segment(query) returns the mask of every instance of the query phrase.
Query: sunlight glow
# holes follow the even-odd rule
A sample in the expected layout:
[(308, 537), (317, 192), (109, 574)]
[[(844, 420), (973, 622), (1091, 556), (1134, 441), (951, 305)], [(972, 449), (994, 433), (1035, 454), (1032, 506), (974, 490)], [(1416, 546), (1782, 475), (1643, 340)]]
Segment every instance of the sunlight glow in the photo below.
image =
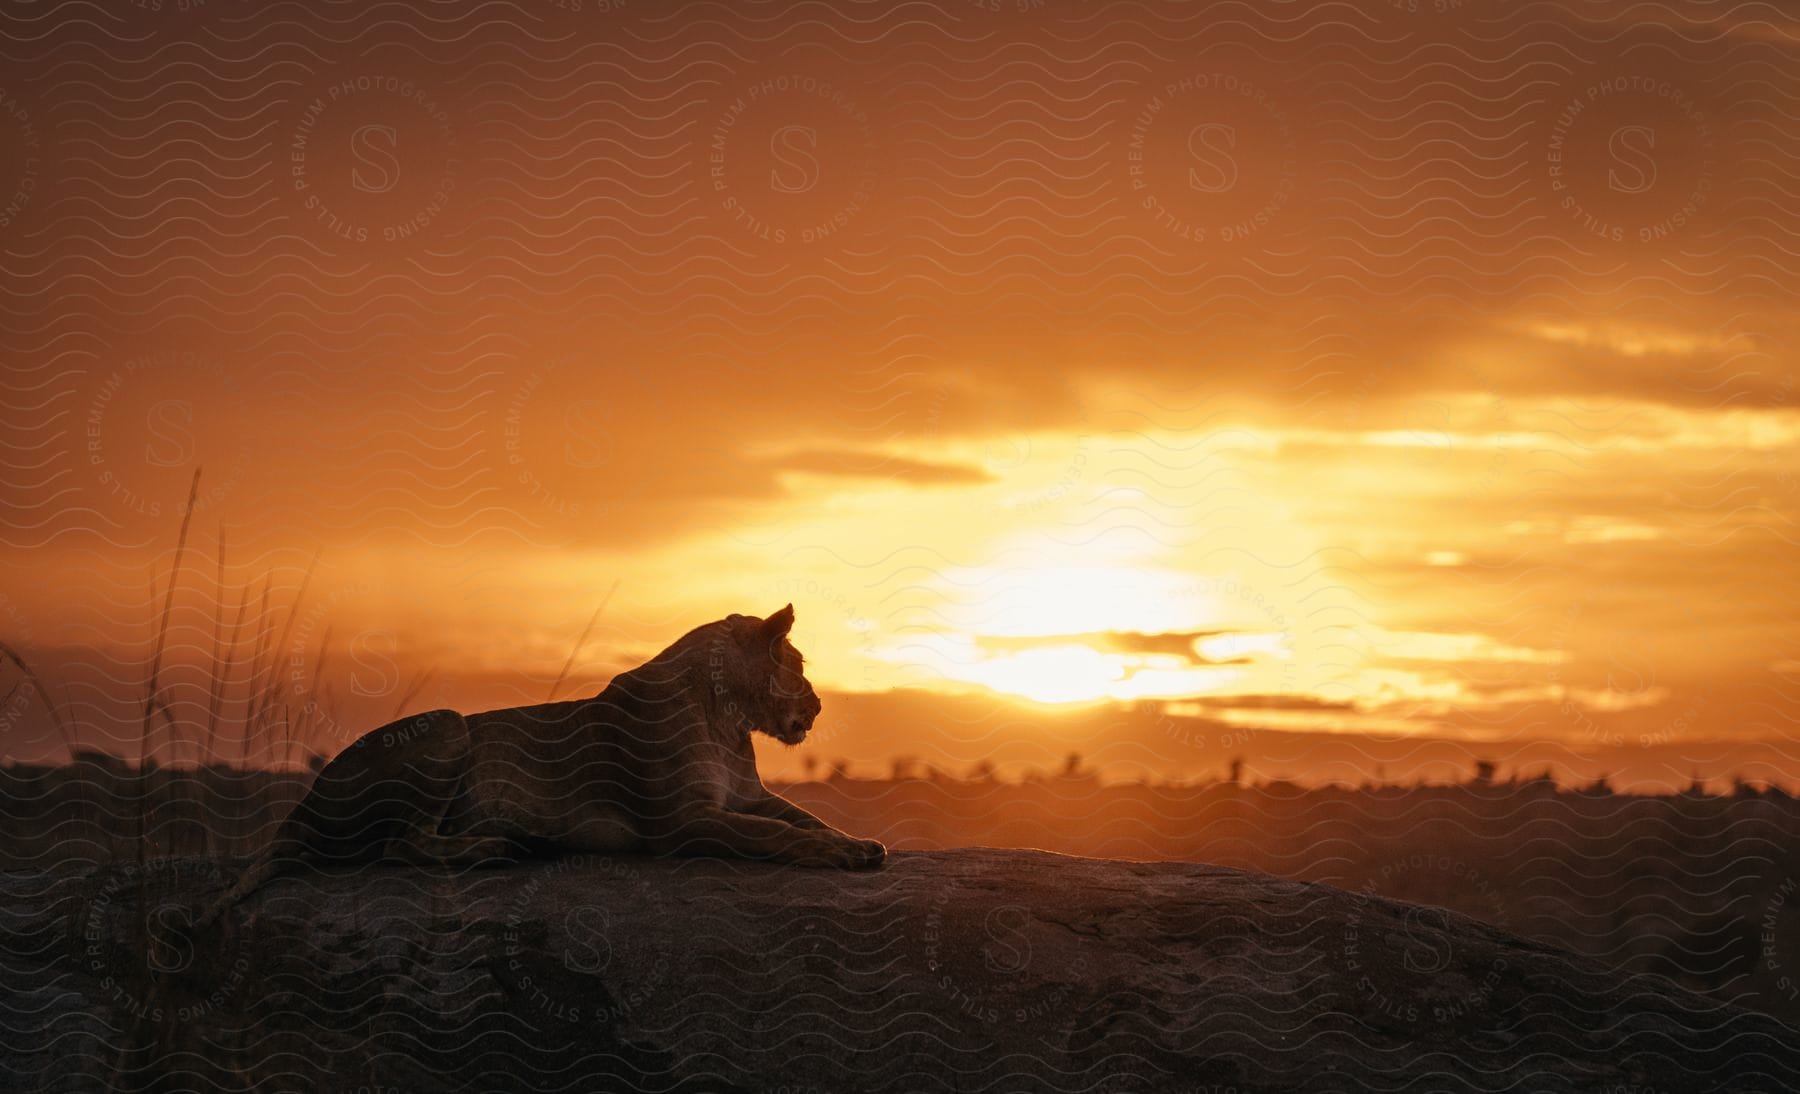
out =
[[(646, 559), (631, 552), (576, 554), (521, 581), (559, 605), (531, 641), (553, 675), (587, 609), (613, 577), (623, 577), (620, 594), (583, 658), (599, 680), (611, 665), (648, 652), (672, 630), (726, 610), (762, 612), (792, 601), (799, 614), (795, 634), (819, 688), (870, 695), (896, 688), (997, 696), (1044, 705), (1259, 698), (1233, 719), (1273, 727), (1345, 727), (1376, 715), (1437, 726), (1454, 712), (1489, 712), (1566, 699), (1597, 715), (1645, 709), (1664, 696), (1568, 692), (1595, 655), (1595, 629), (1569, 614), (1570, 590), (1560, 588), (1534, 626), (1483, 634), (1480, 620), (1514, 617), (1510, 601), (1492, 603), (1508, 562), (1522, 552), (1570, 575), (1615, 548), (1660, 549), (1677, 538), (1666, 509), (1631, 495), (1545, 495), (1539, 478), (1591, 460), (1610, 474), (1659, 467), (1679, 452), (1783, 451), (1800, 442), (1800, 420), (1776, 407), (1702, 413), (1639, 400), (1592, 405), (1562, 397), (1510, 398), (1475, 389), (1437, 394), (1402, 413), (1373, 412), (1325, 429), (1318, 422), (1250, 425), (1210, 410), (1193, 429), (1156, 410), (1059, 432), (943, 433), (833, 449), (757, 448), (754, 458), (780, 470), (784, 494), (724, 535), (699, 535)], [(1730, 644), (1709, 642), (1684, 651), (1685, 658), (1732, 656)], [(1435, 517), (1471, 506), (1491, 512), (1484, 524)], [(1278, 714), (1277, 695), (1327, 707)]]
[(965, 631), (1004, 636), (1041, 636), (1106, 631), (1161, 633), (1202, 628), (1218, 618), (1218, 606), (1211, 592), (1193, 576), (1146, 566), (1056, 566), (1013, 568), (997, 565), (947, 574), (947, 585), (971, 590), (951, 611), (951, 621)]
[(1223, 661), (1255, 654), (1259, 654), (1286, 660), (1293, 657), (1286, 632), (1274, 633), (1256, 633), (1244, 632), (1209, 636), (1198, 640), (1194, 646), (1200, 654), (1212, 660)]
[(996, 690), (1047, 703), (1089, 701), (1106, 696), (1125, 678), (1125, 670), (1118, 659), (1082, 646), (1070, 645), (1027, 651), (982, 662), (975, 681)]

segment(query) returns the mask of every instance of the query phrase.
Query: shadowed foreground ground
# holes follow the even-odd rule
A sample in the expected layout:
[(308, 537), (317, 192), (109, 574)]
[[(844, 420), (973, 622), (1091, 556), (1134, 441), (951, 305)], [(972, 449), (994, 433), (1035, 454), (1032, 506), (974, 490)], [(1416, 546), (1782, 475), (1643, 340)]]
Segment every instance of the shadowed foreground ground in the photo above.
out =
[(9, 1089), (180, 1089), (351, 1090), (1022, 1091), (1776, 1091), (1800, 1086), (1800, 1033), (1768, 1017), (1719, 1005), (1654, 979), (1631, 980), (1445, 911), (1217, 867), (1076, 859), (1029, 851), (971, 850), (896, 855), (881, 872), (850, 874), (726, 862), (572, 858), (454, 876), (395, 867), (277, 880), (220, 935), (141, 960), (142, 902), (167, 923), (226, 885), (231, 868), (198, 858), (132, 867), (0, 874), (5, 922), (0, 1015), (0, 1086)]

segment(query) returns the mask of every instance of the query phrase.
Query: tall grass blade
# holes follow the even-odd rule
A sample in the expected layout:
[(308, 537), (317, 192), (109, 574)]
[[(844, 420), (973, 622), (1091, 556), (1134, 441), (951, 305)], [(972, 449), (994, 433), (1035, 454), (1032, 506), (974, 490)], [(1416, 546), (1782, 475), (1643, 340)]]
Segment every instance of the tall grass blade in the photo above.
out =
[[(172, 615), (173, 606), (192, 517), (197, 498), (201, 469), (196, 466), (180, 527), (176, 551), (172, 567), (170, 584), (165, 600), (149, 674), (143, 718), (143, 733), (140, 743), (140, 768), (149, 750), (153, 731), (153, 718), (160, 701), (160, 671)], [(176, 743), (173, 736), (173, 718), (167, 718), (171, 725), (171, 749)]]
[(75, 759), (76, 744), (59, 708), (51, 699), (40, 678), (17, 650), (0, 641), (0, 657), (11, 662), (20, 670), (25, 682), (29, 684), (44, 704), (57, 728), (71, 761)]
[(546, 702), (553, 702), (557, 693), (580, 652), (585, 645), (595, 625), (619, 586), (619, 579), (615, 579), (608, 591), (599, 604), (572, 649), (562, 669), (551, 686), (546, 698)]
[(401, 695), (389, 720), (397, 720), (404, 715), (410, 703), (420, 693), (435, 674), (435, 667), (427, 669), (415, 678), (414, 683)]
[[(253, 725), (265, 719), (261, 716), (272, 714), (272, 707), (279, 694), (280, 688), (277, 670), (280, 660), (280, 651), (286, 648), (291, 630), (319, 559), (319, 550), (315, 548), (315, 553), (309, 562), (283, 625), (280, 637), (271, 653), (270, 678), (264, 686), (263, 695), (256, 714), (252, 719)], [(269, 744), (273, 745), (273, 736), (271, 732)]]
[(263, 659), (270, 634), (268, 606), (271, 578), (269, 571), (265, 573), (260, 595), (257, 620), (258, 630), (257, 644), (252, 656), (250, 673), (245, 696), (245, 708), (240, 731), (240, 767), (248, 770), (251, 745), (255, 732), (256, 714), (261, 695), (261, 679), (263, 672)]
[(223, 618), (225, 597), (226, 539), (222, 521), (218, 529), (213, 630), (213, 649), (208, 689), (207, 730), (202, 752), (201, 765), (210, 765), (215, 762), (214, 750), (223, 695)]

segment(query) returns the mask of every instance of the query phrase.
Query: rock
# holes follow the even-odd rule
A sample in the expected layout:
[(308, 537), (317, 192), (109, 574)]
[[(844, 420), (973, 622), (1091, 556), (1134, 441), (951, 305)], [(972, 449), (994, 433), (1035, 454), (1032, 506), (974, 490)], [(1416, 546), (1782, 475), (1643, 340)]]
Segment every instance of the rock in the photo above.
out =
[[(1800, 1033), (1764, 1015), (1716, 1004), (1657, 979), (1631, 978), (1448, 912), (1220, 867), (1071, 858), (1031, 851), (973, 850), (895, 854), (879, 872), (839, 873), (727, 861), (576, 857), (463, 873), (384, 867), (282, 878), (251, 899), (221, 932), (182, 943), (186, 913), (223, 888), (235, 870), (204, 859), (165, 860), (147, 866), (0, 875), (7, 920), (0, 1027), (0, 1086), (10, 1089), (164, 1088), (363, 1091), (626, 1090), (731, 1092), (1024, 1091), (1148, 1092), (1459, 1091), (1755, 1092), (1800, 1088)], [(181, 943), (145, 950), (150, 936)]]

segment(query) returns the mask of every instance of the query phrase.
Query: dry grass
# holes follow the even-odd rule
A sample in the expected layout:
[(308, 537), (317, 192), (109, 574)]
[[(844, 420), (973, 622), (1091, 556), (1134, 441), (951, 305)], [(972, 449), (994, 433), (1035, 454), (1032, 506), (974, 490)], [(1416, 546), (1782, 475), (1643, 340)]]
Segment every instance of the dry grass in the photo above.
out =
[[(97, 847), (104, 857), (145, 862), (156, 856), (179, 853), (247, 853), (295, 796), (291, 777), (251, 771), (253, 763), (290, 762), (308, 727), (291, 719), (280, 694), (279, 663), (319, 557), (315, 552), (278, 632), (271, 602), (273, 574), (237, 583), (230, 581), (224, 526), (219, 529), (212, 585), (211, 654), (201, 681), (203, 720), (185, 733), (171, 693), (189, 685), (168, 678), (177, 601), (193, 566), (190, 538), (202, 472), (195, 470), (166, 581), (152, 576), (152, 603), (158, 605), (140, 714), (135, 770), (108, 777), (88, 767), (65, 768), (69, 792), (57, 797), (75, 801), (78, 829), (61, 833), (71, 846)], [(13, 664), (49, 714), (71, 761), (80, 758), (80, 744), (60, 702), (54, 701), (44, 679), (19, 650), (0, 641), (0, 660)], [(329, 631), (312, 671), (313, 695), (322, 700), (330, 693), (324, 682)], [(172, 768), (167, 761), (186, 759), (191, 751), (200, 765), (193, 771)], [(236, 769), (223, 766), (232, 735), (238, 738)], [(237, 604), (229, 631), (223, 618), (235, 584)], [(221, 776), (252, 793), (220, 793)], [(259, 584), (255, 621), (250, 619), (253, 586)]]
[(615, 579), (576, 641), (558, 675), (553, 682), (546, 696), (546, 702), (555, 702), (556, 695), (602, 614), (618, 587), (619, 580)]
[[(244, 855), (256, 850), (304, 789), (307, 774), (288, 771), (322, 724), (336, 723), (331, 678), (333, 632), (327, 625), (307, 667), (292, 663), (290, 671), (310, 679), (307, 704), (291, 710), (283, 694), (283, 661), (321, 556), (314, 551), (288, 604), (274, 604), (274, 574), (233, 575), (228, 561), (226, 528), (219, 525), (210, 583), (210, 655), (203, 653), (201, 677), (174, 679), (169, 663), (183, 591), (206, 580), (189, 542), (202, 473), (195, 470), (169, 570), (151, 577), (156, 619), (141, 707), (136, 762), (112, 772), (90, 766), (66, 767), (57, 779), (66, 787), (54, 797), (76, 812), (76, 829), (59, 829), (69, 847), (88, 846), (105, 858), (143, 861), (169, 854)], [(72, 761), (81, 747), (64, 711), (74, 707), (54, 701), (44, 679), (15, 648), (0, 641), (0, 661), (10, 661), (50, 715)], [(553, 702), (564, 688), (620, 583), (614, 581), (576, 638), (545, 700)], [(436, 676), (432, 668), (415, 673), (399, 695), (389, 720), (401, 719)], [(175, 695), (197, 686), (199, 715), (184, 725)], [(56, 848), (44, 847), (35, 855), (21, 845), (11, 857), (25, 861), (56, 856)], [(174, 766), (191, 758), (197, 765), (191, 769)], [(236, 600), (228, 628), (226, 607)]]
[(49, 711), (68, 752), (73, 757), (76, 747), (72, 734), (57, 704), (51, 699), (38, 674), (14, 648), (0, 641), (0, 658), (10, 662), (19, 669), (25, 682), (29, 684)]
[[(135, 865), (135, 903), (126, 924), (137, 953), (150, 954), (164, 923), (157, 916), (157, 859), (175, 855), (246, 855), (258, 850), (306, 788), (308, 777), (284, 769), (332, 712), (332, 629), (326, 626), (308, 670), (288, 648), (320, 557), (315, 551), (287, 605), (272, 605), (273, 573), (232, 579), (224, 525), (219, 526), (211, 577), (210, 652), (197, 645), (198, 676), (172, 656), (182, 592), (205, 580), (189, 543), (202, 473), (195, 470), (168, 572), (150, 576), (155, 625), (140, 711), (136, 764), (82, 749), (65, 712), (74, 706), (53, 701), (43, 677), (16, 648), (0, 642), (0, 660), (17, 666), (21, 681), (44, 704), (73, 763), (41, 775), (0, 770), (41, 815), (0, 816), (11, 838), (4, 857), (8, 866), (39, 867), (91, 852), (97, 867)], [(148, 1018), (175, 988), (146, 962), (143, 967), (116, 970), (132, 998), (144, 1001), (144, 1012), (121, 1037), (112, 1072), (115, 1081), (136, 1087), (150, 1078), (177, 1035)], [(615, 581), (580, 634), (550, 688), (551, 699), (563, 688), (615, 590)], [(435, 676), (429, 668), (415, 674), (399, 696), (391, 718), (401, 718)], [(291, 710), (282, 689), (283, 669), (310, 679), (307, 704)], [(200, 691), (197, 716), (184, 725), (176, 713), (189, 686)], [(237, 737), (237, 763), (227, 762), (233, 734)], [(226, 605), (236, 597), (235, 616), (226, 627)], [(53, 819), (74, 810), (74, 827)], [(197, 762), (192, 769), (175, 766), (191, 756)]]

